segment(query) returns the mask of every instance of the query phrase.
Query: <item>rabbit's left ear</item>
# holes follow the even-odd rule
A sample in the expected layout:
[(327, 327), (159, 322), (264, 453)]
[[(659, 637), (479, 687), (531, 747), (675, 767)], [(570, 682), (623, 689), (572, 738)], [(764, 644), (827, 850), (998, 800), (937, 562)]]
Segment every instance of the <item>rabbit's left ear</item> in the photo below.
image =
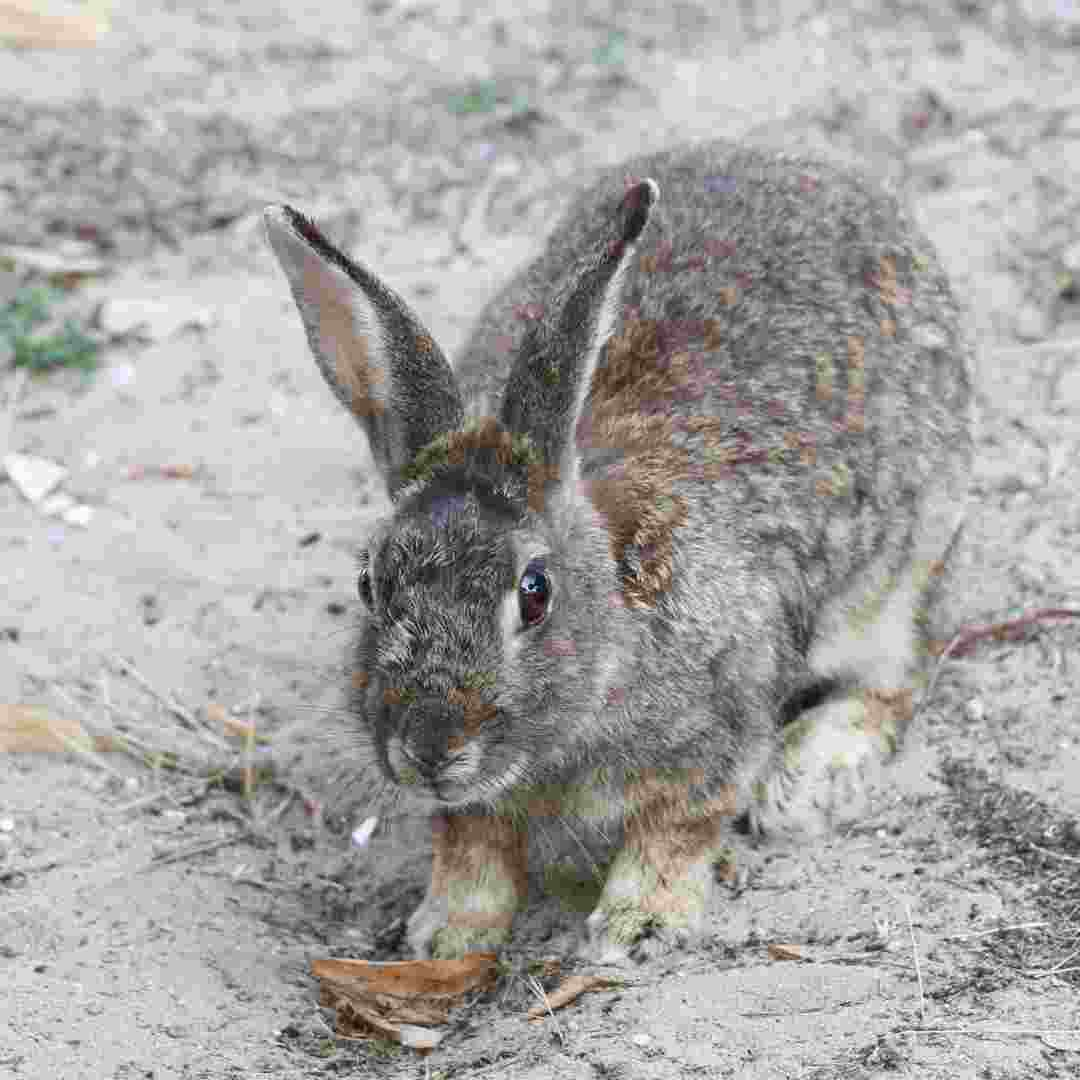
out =
[(392, 498), (404, 482), (403, 472), (418, 451), (439, 435), (460, 427), (464, 410), (448, 360), (404, 300), (361, 265), (348, 258), (325, 239), (313, 222), (288, 206), (270, 206), (263, 212), (269, 241), (289, 281), (317, 365), (338, 398), (350, 410), (366, 432), (373, 456)]
[(565, 286), (552, 301), (549, 315), (534, 325), (534, 332), (526, 336), (506, 384), (500, 415), (502, 424), (516, 434), (527, 435), (543, 455), (545, 464), (558, 466), (562, 484), (571, 478), (576, 467), (575, 429), (600, 354), (615, 327), (623, 277), (636, 244), (659, 197), (659, 187), (653, 179), (643, 179), (629, 187), (617, 209), (607, 235), (576, 264)]

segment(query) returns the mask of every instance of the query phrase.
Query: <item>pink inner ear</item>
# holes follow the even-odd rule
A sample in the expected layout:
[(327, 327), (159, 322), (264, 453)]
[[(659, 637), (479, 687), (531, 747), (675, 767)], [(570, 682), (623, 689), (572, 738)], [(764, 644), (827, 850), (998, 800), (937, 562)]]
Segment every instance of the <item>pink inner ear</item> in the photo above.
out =
[(382, 415), (386, 408), (381, 395), (374, 392), (375, 387), (385, 379), (385, 373), (370, 363), (367, 331), (357, 327), (356, 311), (341, 290), (353, 288), (342, 272), (327, 265), (308, 249), (303, 252), (301, 273), (305, 315), (312, 325), (321, 355), (319, 359), (329, 381), (343, 391), (353, 413), (358, 416)]
[(641, 209), (650, 194), (648, 184), (636, 179), (625, 194), (622, 205), (624, 210), (632, 213)]

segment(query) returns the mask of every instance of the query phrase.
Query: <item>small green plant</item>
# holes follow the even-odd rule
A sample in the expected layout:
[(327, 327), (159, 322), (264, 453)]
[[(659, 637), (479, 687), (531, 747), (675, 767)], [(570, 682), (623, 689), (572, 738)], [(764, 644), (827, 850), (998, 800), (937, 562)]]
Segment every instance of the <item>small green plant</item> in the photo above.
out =
[(56, 291), (44, 286), (29, 286), (19, 290), (15, 297), (0, 309), (0, 345), (10, 351), (13, 365), (36, 371), (46, 371), (66, 367), (88, 371), (96, 369), (99, 347), (96, 341), (85, 334), (72, 317), (66, 318), (60, 329), (48, 334), (35, 335), (35, 330), (50, 321), (51, 311), (60, 297)]
[(593, 53), (594, 64), (606, 66), (618, 66), (624, 62), (626, 37), (622, 31), (612, 31), (604, 44), (596, 47)]
[(488, 80), (474, 85), (469, 89), (461, 93), (453, 95), (448, 102), (448, 107), (451, 112), (461, 114), (490, 112), (495, 109), (498, 97), (495, 81)]

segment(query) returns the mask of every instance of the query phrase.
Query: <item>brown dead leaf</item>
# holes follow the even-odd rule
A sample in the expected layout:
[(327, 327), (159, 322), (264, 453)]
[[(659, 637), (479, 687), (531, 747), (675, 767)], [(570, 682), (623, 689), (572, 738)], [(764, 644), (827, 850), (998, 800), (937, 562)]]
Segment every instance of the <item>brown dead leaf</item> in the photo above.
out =
[(250, 719), (242, 719), (229, 714), (224, 707), (216, 703), (209, 703), (206, 709), (207, 719), (209, 723), (215, 726), (220, 726), (226, 736), (238, 736), (252, 740), (256, 734), (256, 726)]
[(209, 702), (206, 706), (205, 711), (207, 724), (215, 728), (224, 729), (228, 733), (227, 726), (230, 720), (229, 714), (223, 705), (217, 702)]
[(176, 479), (190, 479), (194, 477), (196, 470), (194, 466), (187, 464), (174, 464), (160, 466), (160, 475), (165, 478)]
[(86, 732), (77, 721), (54, 715), (43, 707), (30, 705), (0, 704), (0, 752), (28, 753), (39, 752), (60, 752), (72, 749), (90, 750), (96, 748)]
[(573, 975), (565, 979), (551, 994), (547, 995), (545, 1003), (530, 1008), (527, 1014), (529, 1020), (538, 1020), (544, 1018), (549, 1013), (570, 1004), (585, 993), (596, 990), (618, 988), (623, 984), (620, 979), (602, 975)]
[(108, 20), (104, 4), (99, 2), (82, 7), (76, 4), (58, 0), (0, 0), (0, 39), (23, 47), (52, 48), (84, 47), (95, 44), (108, 28)]
[(726, 854), (723, 858), (717, 861), (714, 866), (714, 872), (718, 880), (722, 881), (728, 884), (735, 883), (738, 879), (738, 870), (736, 864), (734, 855), (730, 854)]
[(798, 961), (804, 959), (801, 950), (798, 946), (788, 944), (774, 943), (770, 943), (767, 947), (768, 954), (770, 959), (778, 961)]
[(456, 960), (414, 961), (379, 963), (348, 959), (327, 959), (312, 961), (312, 972), (320, 981), (320, 1004), (333, 1007), (336, 1011), (337, 1031), (342, 1036), (356, 1038), (383, 1037), (423, 1050), (431, 1049), (442, 1036), (430, 1029), (448, 1022), (451, 1009), (466, 992), (489, 988), (497, 977), (497, 959), (495, 953), (478, 953)]

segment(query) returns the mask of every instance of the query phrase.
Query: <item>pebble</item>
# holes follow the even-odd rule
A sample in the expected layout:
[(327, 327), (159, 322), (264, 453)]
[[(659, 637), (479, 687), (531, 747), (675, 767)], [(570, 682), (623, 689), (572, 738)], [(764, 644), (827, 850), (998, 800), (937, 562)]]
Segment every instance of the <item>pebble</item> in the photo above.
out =
[(964, 709), (966, 719), (972, 723), (978, 723), (983, 721), (986, 716), (986, 709), (984, 704), (980, 698), (972, 698), (965, 704)]
[(85, 504), (77, 504), (63, 512), (62, 516), (64, 521), (70, 524), (82, 528), (88, 528), (93, 516), (93, 509), (89, 506)]
[(378, 817), (368, 817), (351, 833), (351, 840), (354, 847), (359, 848), (364, 848), (368, 843), (378, 824)]
[(118, 363), (110, 366), (109, 371), (109, 376), (112, 386), (116, 388), (122, 388), (128, 386), (135, 380), (136, 374), (134, 366), (129, 363)]
[(29, 502), (38, 503), (63, 481), (68, 474), (67, 469), (49, 460), (31, 455), (8, 453), (2, 458), (2, 465), (11, 481)]
[(644, 1033), (638, 1033), (633, 1035), (631, 1040), (636, 1046), (645, 1047), (651, 1044), (653, 1038), (649, 1035)]

